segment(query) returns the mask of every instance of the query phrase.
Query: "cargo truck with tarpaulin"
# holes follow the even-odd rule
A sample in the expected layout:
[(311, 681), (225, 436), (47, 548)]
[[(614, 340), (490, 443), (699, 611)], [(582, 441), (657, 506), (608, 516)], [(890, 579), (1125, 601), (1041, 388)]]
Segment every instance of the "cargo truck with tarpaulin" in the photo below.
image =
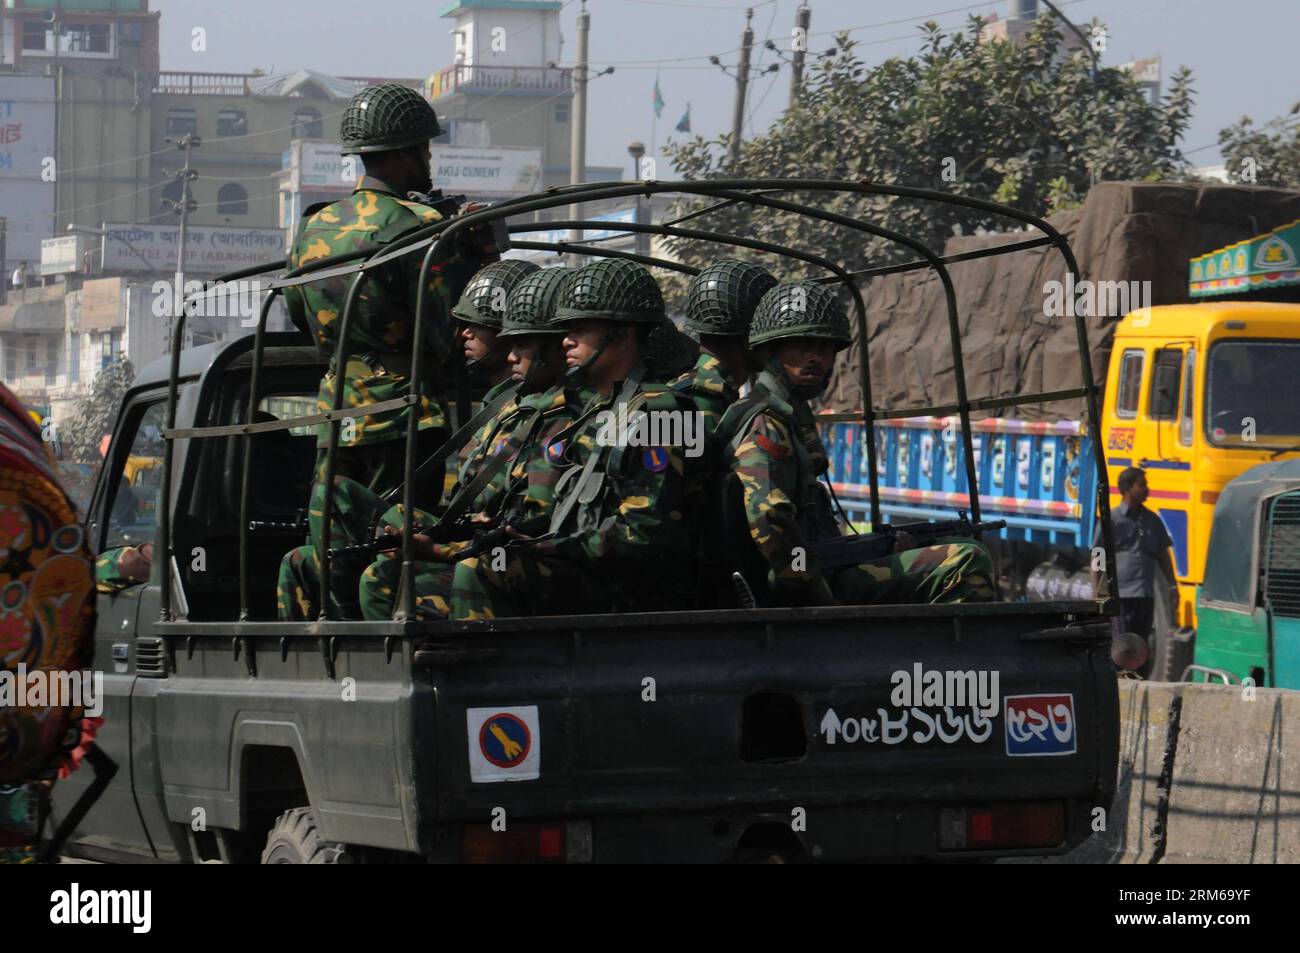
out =
[[(1157, 591), (1151, 662), (1146, 669), (1154, 679), (1178, 680), (1190, 662), (1196, 618), (1196, 587), (1205, 579), (1205, 561), (1215, 503), (1226, 482), (1261, 463), (1300, 455), (1300, 409), (1294, 370), (1300, 366), (1300, 303), (1300, 271), (1300, 221), (1189, 260), (1185, 303), (1135, 308), (1117, 320), (1105, 369), (1101, 425), (1092, 433), (1083, 419), (1021, 419), (991, 416), (973, 422), (975, 466), (983, 512), (1008, 524), (1000, 533), (1006, 586), (1027, 598), (1085, 597), (1091, 590), (1089, 568), (1096, 527), (1097, 498), (1087, 478), (1098, 453), (1108, 470), (1112, 503), (1119, 503), (1117, 476), (1130, 465), (1146, 470), (1151, 493), (1146, 505), (1160, 516), (1171, 536), (1180, 600), (1176, 607)], [(875, 466), (883, 511), (894, 519), (940, 518), (951, 513), (968, 490), (958, 423), (950, 414), (877, 421)], [(823, 415), (823, 432), (831, 454), (831, 481), (847, 511), (864, 520), (868, 479), (863, 427), (834, 412)]]

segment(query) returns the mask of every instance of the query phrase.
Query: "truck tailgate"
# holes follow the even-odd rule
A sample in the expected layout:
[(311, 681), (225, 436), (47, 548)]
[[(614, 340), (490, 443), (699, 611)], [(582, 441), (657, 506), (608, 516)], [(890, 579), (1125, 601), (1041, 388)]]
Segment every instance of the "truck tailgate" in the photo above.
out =
[(473, 642), (438, 636), (415, 656), (433, 684), (437, 717), (437, 776), (421, 780), (426, 794), (437, 793), (437, 821), (487, 822), (498, 807), (512, 818), (557, 819), (665, 812), (734, 812), (789, 818), (793, 809), (848, 808), (857, 811), (936, 811), (942, 806), (1045, 799), (1109, 806), (1117, 747), (1117, 689), (1099, 616), (1064, 612), (1059, 604), (947, 607), (874, 607), (689, 614), (571, 619), (546, 631), (477, 631)]

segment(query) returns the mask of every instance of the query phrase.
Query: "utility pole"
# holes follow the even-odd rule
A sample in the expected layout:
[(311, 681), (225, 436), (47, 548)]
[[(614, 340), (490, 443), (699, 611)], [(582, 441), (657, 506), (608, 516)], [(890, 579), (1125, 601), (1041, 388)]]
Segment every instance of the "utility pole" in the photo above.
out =
[(752, 26), (753, 9), (746, 10), (746, 24), (741, 41), (741, 57), (736, 80), (737, 84), (732, 127), (733, 137), (731, 145), (731, 161), (733, 168), (738, 165), (743, 131), (744, 111), (750, 64), (751, 50), (754, 37)]
[(801, 4), (796, 10), (794, 39), (792, 53), (792, 65), (790, 95), (789, 103), (792, 107), (800, 97), (804, 63), (811, 12), (809, 7)]
[[(573, 76), (574, 88), (571, 134), (570, 184), (580, 183), (585, 177), (586, 122), (590, 17), (586, 7), (586, 0), (584, 0), (577, 19), (577, 57)], [(569, 216), (572, 221), (580, 218), (580, 205), (574, 204), (569, 207)], [(570, 230), (570, 242), (581, 240), (581, 233), (577, 230)]]
[[(197, 203), (193, 201), (190, 191), (190, 182), (199, 175), (192, 167), (192, 151), (201, 145), (201, 139), (194, 132), (187, 132), (178, 140), (166, 139), (185, 152), (185, 167), (170, 177), (181, 184), (181, 196), (179, 200), (170, 200), (169, 204), (180, 216), (178, 236), (177, 259), (173, 297), (172, 318), (179, 317), (182, 312), (184, 297), (184, 280), (188, 214), (197, 208)], [(167, 330), (168, 354), (174, 330), (169, 319)]]

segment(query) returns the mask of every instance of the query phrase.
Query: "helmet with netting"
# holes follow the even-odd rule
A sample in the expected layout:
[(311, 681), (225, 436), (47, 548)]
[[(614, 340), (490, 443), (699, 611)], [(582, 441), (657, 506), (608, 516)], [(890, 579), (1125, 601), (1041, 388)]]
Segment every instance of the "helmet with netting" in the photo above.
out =
[(848, 317), (835, 292), (825, 285), (809, 281), (782, 281), (764, 294), (754, 313), (748, 340), (751, 347), (781, 339), (799, 337), (825, 338), (837, 342), (837, 350), (842, 350), (852, 342)]
[(777, 279), (759, 265), (736, 259), (723, 259), (709, 265), (692, 278), (688, 286), (685, 316), (685, 325), (688, 330), (701, 334), (743, 336), (747, 334), (754, 311), (763, 295), (777, 283)]
[(507, 311), (509, 297), (520, 281), (540, 268), (535, 263), (514, 259), (509, 259), (489, 264), (479, 270), (470, 280), (456, 305), (452, 309), (453, 316), (461, 321), (494, 330), (500, 331)]
[(624, 323), (657, 324), (665, 320), (665, 307), (661, 291), (656, 281), (644, 266), (626, 259), (605, 258), (584, 266), (574, 272), (561, 297), (555, 319), (557, 324), (594, 319)]
[(532, 272), (519, 281), (509, 295), (500, 337), (518, 336), (528, 334), (562, 334), (564, 329), (554, 323), (557, 306), (566, 285), (574, 273), (572, 269), (561, 267), (551, 267)]
[(366, 86), (352, 98), (345, 108), (341, 122), (341, 135), (344, 154), (357, 154), (400, 149), (425, 143), (442, 133), (434, 109), (424, 97), (414, 90), (396, 83)]

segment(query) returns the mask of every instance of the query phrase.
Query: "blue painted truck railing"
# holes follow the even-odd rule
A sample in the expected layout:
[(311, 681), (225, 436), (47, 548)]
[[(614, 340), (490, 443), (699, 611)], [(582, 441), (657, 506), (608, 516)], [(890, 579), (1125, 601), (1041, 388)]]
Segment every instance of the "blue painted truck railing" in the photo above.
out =
[[(982, 519), (1006, 519), (1008, 526), (998, 534), (1004, 539), (1025, 541), (1052, 546), (1090, 548), (1095, 522), (1095, 474), (1092, 441), (1078, 420), (1031, 422), (1007, 418), (991, 418), (972, 422)], [(959, 417), (915, 417), (876, 422), (878, 477), (882, 511), (893, 521), (952, 518), (957, 509), (968, 509), (966, 472)], [(870, 496), (864, 424), (822, 421), (818, 424), (830, 455), (830, 478), (836, 494), (852, 521), (868, 521)]]

